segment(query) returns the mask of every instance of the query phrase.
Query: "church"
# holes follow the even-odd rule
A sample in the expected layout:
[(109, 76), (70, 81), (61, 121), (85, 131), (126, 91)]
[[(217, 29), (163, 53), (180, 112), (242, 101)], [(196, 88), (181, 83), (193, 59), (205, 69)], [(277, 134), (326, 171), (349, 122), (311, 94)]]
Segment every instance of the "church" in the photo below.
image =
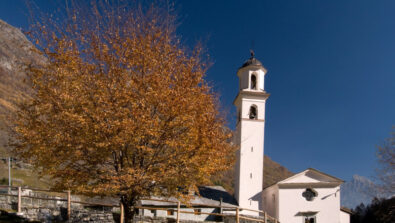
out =
[[(181, 220), (210, 221), (216, 220), (211, 216), (206, 216), (199, 213), (225, 213), (221, 210), (217, 210), (212, 206), (238, 207), (242, 215), (249, 216), (259, 219), (260, 212), (255, 211), (263, 211), (282, 223), (350, 223), (350, 211), (340, 206), (340, 186), (344, 181), (315, 169), (310, 168), (267, 187), (263, 189), (264, 147), (265, 105), (270, 95), (264, 89), (264, 79), (267, 71), (259, 60), (257, 60), (252, 52), (250, 58), (238, 69), (237, 74), (239, 78), (239, 91), (234, 101), (237, 111), (237, 121), (234, 142), (239, 148), (236, 153), (234, 195), (230, 195), (220, 186), (207, 186), (199, 188), (199, 193), (193, 193), (192, 203), (199, 203), (200, 206), (193, 208), (185, 206), (181, 208), (196, 214), (192, 215), (181, 214)], [(141, 210), (140, 214), (152, 217), (174, 217), (174, 212)], [(174, 204), (165, 202), (144, 200), (141, 205), (147, 207), (157, 207), (174, 208)]]
[[(236, 155), (235, 174), (235, 192), (234, 196), (237, 201), (239, 207), (256, 210), (263, 210), (273, 217), (284, 223), (348, 223), (350, 220), (350, 212), (340, 206), (340, 186), (344, 181), (312, 168), (310, 168), (297, 174), (274, 184), (266, 188), (263, 188), (263, 173), (264, 139), (265, 116), (266, 102), (270, 95), (265, 91), (264, 84), (264, 79), (267, 72), (260, 61), (256, 59), (253, 52), (251, 52), (251, 57), (238, 69), (237, 74), (239, 78), (239, 92), (234, 101), (237, 111), (236, 137), (235, 141), (239, 148)], [(248, 215), (257, 215), (257, 212), (245, 211), (241, 212)]]

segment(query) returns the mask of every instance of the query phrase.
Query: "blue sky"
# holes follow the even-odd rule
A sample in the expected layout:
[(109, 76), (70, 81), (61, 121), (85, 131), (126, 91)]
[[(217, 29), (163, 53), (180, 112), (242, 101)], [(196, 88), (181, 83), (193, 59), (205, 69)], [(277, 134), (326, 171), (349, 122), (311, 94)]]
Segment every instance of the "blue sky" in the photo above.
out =
[[(372, 177), (376, 166), (375, 147), (388, 137), (395, 120), (395, 0), (334, 0), (328, 1), (306, 0), (263, 0), (249, 1), (191, 0), (185, 1), (177, 0), (175, 4), (180, 23), (178, 32), (185, 44), (192, 45), (200, 40), (205, 43), (213, 63), (207, 74), (207, 78), (221, 96), (222, 107), (228, 114), (229, 126), (233, 128), (235, 124), (235, 109), (232, 103), (238, 91), (238, 82), (236, 71), (249, 56), (249, 49), (253, 48), (257, 57), (267, 69), (265, 88), (271, 95), (267, 104), (266, 117), (265, 154), (295, 172), (312, 167), (349, 181), (353, 174)], [(18, 27), (27, 28), (26, 7), (23, 0), (2, 0), (0, 4), (0, 19)], [(38, 1), (38, 6), (46, 10), (50, 10), (57, 5), (50, 1)]]

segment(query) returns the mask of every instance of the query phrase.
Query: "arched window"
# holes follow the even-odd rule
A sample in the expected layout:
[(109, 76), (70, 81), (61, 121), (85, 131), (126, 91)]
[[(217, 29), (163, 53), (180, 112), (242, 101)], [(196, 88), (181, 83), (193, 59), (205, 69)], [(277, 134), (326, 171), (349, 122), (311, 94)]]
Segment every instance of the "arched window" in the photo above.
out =
[(254, 75), (251, 75), (251, 89), (257, 90), (256, 89), (256, 75), (252, 74)]
[(258, 116), (257, 111), (257, 109), (255, 105), (254, 105), (250, 107), (249, 118), (250, 119), (254, 119), (256, 120), (257, 118), (257, 114)]

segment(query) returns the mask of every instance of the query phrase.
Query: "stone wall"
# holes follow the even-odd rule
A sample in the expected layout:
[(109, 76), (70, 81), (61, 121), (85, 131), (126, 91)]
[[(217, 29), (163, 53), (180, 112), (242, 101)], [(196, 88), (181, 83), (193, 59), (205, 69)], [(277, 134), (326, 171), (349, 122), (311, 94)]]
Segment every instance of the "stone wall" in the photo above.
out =
[[(62, 222), (67, 220), (67, 201), (58, 201), (63, 197), (49, 195), (44, 193), (34, 193), (30, 191), (23, 191), (23, 196), (39, 197), (48, 199), (48, 200), (42, 199), (22, 197), (21, 213), (17, 213), (20, 217), (30, 221), (51, 222)], [(84, 207), (83, 205), (72, 203), (71, 208), (71, 218), (69, 222), (73, 223), (82, 222), (97, 222), (110, 223), (119, 222), (119, 208), (103, 207)], [(2, 196), (0, 193), (0, 209), (9, 213), (16, 212), (18, 207), (18, 198), (14, 196)], [(79, 198), (73, 196), (71, 200), (79, 200)], [(16, 191), (12, 191), (12, 194), (16, 195)], [(49, 200), (50, 198), (59, 199), (57, 200)]]

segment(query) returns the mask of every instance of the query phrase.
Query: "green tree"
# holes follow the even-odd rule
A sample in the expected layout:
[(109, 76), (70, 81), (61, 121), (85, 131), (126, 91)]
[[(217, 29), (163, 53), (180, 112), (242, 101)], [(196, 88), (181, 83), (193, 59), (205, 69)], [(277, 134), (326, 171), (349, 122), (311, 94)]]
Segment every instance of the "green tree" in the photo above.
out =
[(67, 189), (90, 195), (107, 195), (118, 196), (125, 207), (127, 221), (135, 215), (133, 207), (139, 199), (153, 195), (183, 197), (181, 188), (189, 189), (208, 182), (211, 175), (219, 171), (223, 171), (232, 166), (234, 149), (230, 142), (231, 134), (224, 126), (224, 119), (218, 111), (217, 100), (211, 88), (204, 79), (207, 64), (201, 47), (197, 46), (194, 50), (187, 50), (175, 32), (175, 19), (168, 11), (153, 7), (146, 9), (129, 5), (113, 4), (106, 1), (87, 7), (74, 4), (66, 18), (60, 22), (49, 17), (36, 25), (32, 37), (41, 53), (47, 58), (47, 63), (28, 67), (27, 73), (35, 93), (31, 99), (20, 106), (15, 131), (14, 153), (23, 160), (42, 170), (42, 174), (52, 177), (55, 189)]
[(354, 212), (351, 217), (351, 223), (391, 223), (395, 221), (395, 214), (394, 210), (395, 202), (395, 197), (388, 199), (380, 198), (382, 199), (374, 198), (370, 204), (366, 206), (362, 203), (355, 208)]

